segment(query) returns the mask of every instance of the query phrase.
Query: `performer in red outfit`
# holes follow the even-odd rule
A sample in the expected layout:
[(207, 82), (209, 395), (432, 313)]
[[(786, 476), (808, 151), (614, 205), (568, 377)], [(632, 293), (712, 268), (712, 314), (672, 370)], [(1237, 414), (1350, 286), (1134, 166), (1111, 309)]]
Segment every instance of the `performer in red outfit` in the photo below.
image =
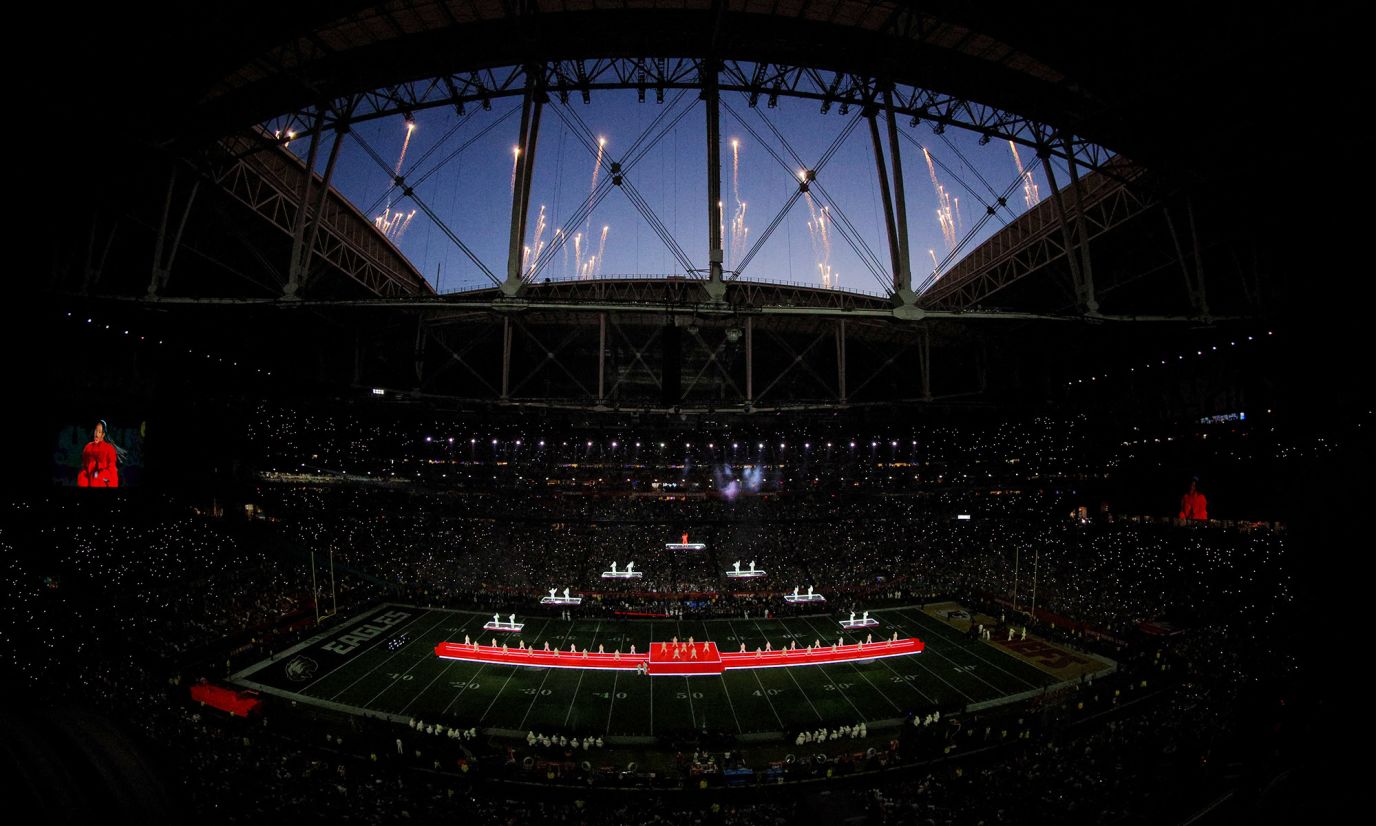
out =
[(1207, 512), (1207, 501), (1205, 496), (1197, 490), (1197, 477), (1191, 481), (1188, 492), (1182, 497), (1179, 518), (1183, 520), (1196, 520), (1203, 521), (1208, 519)]
[(102, 419), (94, 427), (93, 439), (83, 449), (81, 464), (78, 474), (78, 487), (118, 487), (117, 448), (105, 438), (106, 424)]

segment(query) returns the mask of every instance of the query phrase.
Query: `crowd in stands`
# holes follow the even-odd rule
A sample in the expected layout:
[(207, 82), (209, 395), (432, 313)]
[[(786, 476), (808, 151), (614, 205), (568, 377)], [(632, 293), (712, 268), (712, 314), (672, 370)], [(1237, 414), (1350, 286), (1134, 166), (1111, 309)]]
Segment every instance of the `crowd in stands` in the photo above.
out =
[[(884, 777), (836, 786), (838, 803), (871, 823), (1100, 822), (1190, 804), (1216, 786), (1239, 734), (1233, 707), (1250, 688), (1296, 668), (1279, 629), (1295, 598), (1285, 534), (1068, 519), (1070, 499), (1053, 485), (1021, 488), (951, 487), (912, 497), (876, 486), (848, 492), (698, 497), (460, 491), (429, 486), (263, 483), (246, 495), (258, 517), (222, 516), (170, 499), (150, 508), (118, 499), (11, 503), (0, 530), (6, 596), (0, 660), (33, 695), (87, 702), (136, 732), (169, 763), (176, 794), (200, 820), (231, 823), (281, 819), (340, 822), (761, 823), (795, 822), (815, 814), (797, 794), (767, 795), (773, 781)], [(1091, 647), (1108, 641), (1123, 669), (1112, 678), (1005, 710), (914, 719), (897, 732), (785, 733), (796, 754), (760, 762), (736, 743), (666, 743), (679, 756), (653, 778), (622, 763), (600, 743), (536, 731), (520, 742), (497, 741), (452, 721), (426, 721), (427, 730), (271, 705), (261, 718), (233, 720), (187, 701), (186, 680), (223, 674), (305, 636), (331, 588), (324, 581), (327, 558), (335, 564), (334, 596), (342, 610), (378, 597), (493, 610), (508, 607), (513, 593), (535, 598), (556, 586), (589, 596), (575, 613), (603, 616), (622, 609), (710, 615), (788, 611), (779, 595), (808, 584), (835, 596), (833, 607), (952, 597), (994, 612), (1020, 609), (1037, 634)], [(705, 789), (701, 799), (651, 795), (633, 804), (595, 792), (621, 783)], [(577, 791), (552, 797), (510, 793), (490, 779), (520, 780)], [(599, 576), (614, 561), (647, 572), (643, 581), (610, 584)], [(1152, 777), (1193, 783), (1173, 802), (1151, 796)], [(723, 575), (738, 560), (770, 572), (764, 580), (738, 584)], [(1164, 641), (1137, 633), (1143, 620), (1173, 625), (1186, 633)], [(700, 553), (665, 550), (685, 530), (708, 547)], [(767, 794), (759, 799), (729, 796), (738, 782)], [(1007, 440), (992, 436), (985, 452), (996, 459)], [(375, 447), (361, 443), (345, 453), (366, 456)], [(1047, 468), (1054, 450), (1028, 463)]]
[[(960, 521), (933, 514), (925, 504), (908, 497), (754, 498), (725, 503), (717, 499), (672, 501), (581, 496), (522, 497), (519, 505), (501, 497), (457, 497), (434, 493), (367, 488), (268, 486), (258, 492), (265, 512), (280, 520), (284, 532), (303, 547), (334, 549), (336, 562), (398, 584), (405, 596), (431, 604), (475, 604), (498, 608), (514, 594), (533, 602), (554, 586), (587, 596), (579, 613), (683, 609), (703, 615), (786, 610), (779, 595), (809, 584), (847, 603), (942, 594), (1018, 596), (1022, 607), (1038, 606), (1075, 619), (1107, 634), (1124, 635), (1141, 620), (1170, 617), (1183, 624), (1198, 623), (1224, 601), (1234, 607), (1236, 621), (1253, 626), (1274, 621), (1295, 596), (1284, 565), (1282, 534), (1208, 529), (1181, 531), (1171, 526), (989, 516)], [(697, 553), (664, 549), (687, 524), (707, 549)], [(725, 575), (735, 562), (754, 563), (769, 576), (755, 580), (732, 580)], [(644, 579), (607, 581), (600, 573), (633, 560)], [(1266, 600), (1243, 597), (1255, 582), (1274, 583)], [(667, 604), (660, 594), (697, 595)]]

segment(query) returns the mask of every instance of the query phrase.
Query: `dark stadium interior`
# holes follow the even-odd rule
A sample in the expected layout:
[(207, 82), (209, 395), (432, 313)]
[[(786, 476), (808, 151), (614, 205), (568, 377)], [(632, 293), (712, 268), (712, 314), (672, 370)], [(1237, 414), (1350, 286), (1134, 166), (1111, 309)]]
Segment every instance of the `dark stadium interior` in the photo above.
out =
[[(392, 2), (225, 3), (26, 10), (47, 61), (25, 73), (40, 126), (21, 148), (15, 278), (34, 280), (33, 297), (10, 300), (12, 461), (0, 524), (3, 767), (38, 822), (1224, 824), (1346, 821), (1369, 746), (1352, 724), (1365, 715), (1371, 345), (1362, 250), (1369, 167), (1351, 125), (1363, 75), (1354, 11), (1187, 3), (1116, 5), (1053, 2), (1013, 8), (893, 0), (396, 0)], [(677, 239), (703, 267), (601, 277), (535, 277), (525, 224), (535, 171), (556, 154), (501, 146), (495, 275), (443, 286), (433, 259), (421, 257), (330, 176), (336, 146), (365, 123), (408, 124), (426, 110), (480, 124), (491, 106), (511, 108), (503, 142), (546, 112), (536, 146), (548, 147), (589, 99), (685, 91), (685, 104), (706, 111), (710, 146), (715, 106), (773, 110), (777, 98), (860, 124), (850, 139), (878, 157), (886, 221), (855, 212), (884, 278), (882, 291), (721, 266), (724, 228)], [(1047, 191), (956, 246), (910, 259), (883, 159), (902, 156), (913, 205), (925, 181), (918, 136), (947, 131), (1018, 144)], [(516, 667), (437, 657), (439, 643), (503, 644), (484, 624), (493, 612), (529, 622), (509, 645), (584, 653), (711, 638), (723, 654), (917, 637), (927, 648), (913, 656), (685, 677)], [(725, 168), (702, 169), (703, 116), (697, 109), (678, 126), (721, 219)], [(433, 219), (482, 268), (466, 220)], [(641, 579), (608, 579), (606, 565), (634, 560)], [(585, 598), (570, 607), (540, 603), (565, 586)], [(869, 641), (837, 621), (879, 618)], [(785, 598), (815, 587), (824, 608)], [(728, 577), (757, 561), (768, 576)]]

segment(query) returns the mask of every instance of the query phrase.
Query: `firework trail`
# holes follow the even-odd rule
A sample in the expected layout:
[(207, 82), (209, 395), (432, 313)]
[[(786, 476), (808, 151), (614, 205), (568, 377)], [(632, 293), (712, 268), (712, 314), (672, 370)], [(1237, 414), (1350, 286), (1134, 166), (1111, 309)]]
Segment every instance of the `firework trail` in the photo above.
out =
[(512, 150), (513, 162), (509, 187), (513, 194), (515, 185), (520, 151), (519, 146), (513, 146)]
[(723, 202), (719, 199), (718, 203), (719, 233), (724, 246), (729, 246), (727, 242), (727, 233)]
[(601, 263), (604, 259), (604, 253), (609, 230), (609, 225), (604, 225), (601, 231), (596, 254), (594, 255), (592, 260)]
[(829, 207), (818, 208), (810, 193), (805, 192), (804, 196), (811, 218), (807, 224), (810, 241), (823, 287), (829, 289), (835, 286), (837, 281), (837, 274), (832, 268), (830, 261), (832, 251), (829, 224)]
[(589, 198), (591, 198), (596, 188), (599, 176), (601, 165), (604, 155), (604, 149), (607, 141), (605, 137), (599, 137), (598, 142), (598, 148), (591, 180), (589, 191)]
[[(406, 133), (401, 150), (393, 171), (393, 181), (389, 183), (386, 195), (384, 213), (375, 217), (374, 223), (383, 233), (394, 241), (399, 241), (414, 214), (414, 209), (409, 215), (403, 216), (400, 211), (392, 212), (392, 196), (395, 190), (395, 178), (400, 176), (402, 168), (416, 124), (408, 120), (406, 124)], [(289, 137), (294, 136), (292, 132), (288, 132)]]
[(400, 210), (393, 211), (389, 206), (383, 213), (375, 218), (374, 223), (376, 228), (385, 236), (394, 242), (399, 241), (417, 212), (413, 209), (408, 213), (404, 213)]
[(404, 217), (395, 233), (394, 240), (395, 241), (399, 242), (406, 231), (409, 227), (417, 211), (413, 209)]
[(731, 142), (732, 152), (732, 190), (735, 206), (729, 226), (730, 231), (728, 248), (730, 256), (729, 261), (733, 263), (738, 262), (744, 254), (748, 238), (749, 229), (746, 223), (746, 203), (742, 201), (739, 188), (740, 144), (739, 140), (733, 138)]
[(1034, 179), (1032, 170), (1028, 169), (1025, 170), (1020, 158), (1016, 144), (1010, 140), (1009, 145), (1019, 176), (1023, 183), (1023, 188), (1026, 205), (1029, 209), (1040, 201), (1039, 187)]
[(539, 262), (544, 246), (543, 236), (546, 229), (546, 206), (541, 204), (535, 225), (531, 246), (526, 248), (530, 252), (528, 262), (523, 262), (523, 267), (528, 275)]
[(408, 150), (410, 141), (416, 127), (415, 121), (408, 121), (406, 125), (406, 134), (400, 154), (394, 170), (394, 177), (400, 176), (404, 160)]
[(954, 249), (957, 243), (959, 216), (957, 199), (954, 205), (951, 197), (939, 180), (936, 173), (934, 163), (928, 151), (923, 146), (923, 152), (938, 202), (937, 215), (943, 238), (948, 249)]
[[(585, 261), (582, 256), (584, 251), (582, 245), (583, 238), (588, 238), (590, 252), (592, 234), (591, 225), (591, 214), (589, 214), (582, 232), (574, 234), (574, 243), (575, 273), (580, 280), (590, 278), (596, 262), (601, 260), (602, 254), (601, 246), (596, 254), (591, 256)], [(599, 136), (597, 152), (591, 177), (588, 198), (589, 202), (593, 198), (597, 187), (607, 139)], [(600, 243), (605, 244), (607, 230), (604, 226)]]
[(929, 249), (929, 254), (931, 258), (933, 265), (933, 273), (939, 268), (939, 264), (938, 260), (935, 255), (934, 249)]

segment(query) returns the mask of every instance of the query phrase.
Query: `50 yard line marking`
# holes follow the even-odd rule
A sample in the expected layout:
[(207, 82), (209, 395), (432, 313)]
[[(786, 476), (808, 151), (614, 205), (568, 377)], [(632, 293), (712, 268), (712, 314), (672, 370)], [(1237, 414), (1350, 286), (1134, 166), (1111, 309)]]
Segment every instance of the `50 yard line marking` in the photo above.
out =
[(619, 669), (614, 672), (614, 682), (611, 695), (611, 701), (609, 707), (606, 728), (604, 733), (610, 737), (610, 727), (613, 714), (614, 706), (616, 699), (616, 692), (620, 671)]
[[(567, 726), (569, 718), (576, 703), (581, 684), (586, 673), (586, 669), (579, 669), (579, 677), (574, 692), (565, 716), (563, 725)], [(601, 620), (599, 620), (594, 630), (592, 642), (595, 642), (600, 631)], [(585, 651), (591, 648), (591, 642), (585, 647)]]

